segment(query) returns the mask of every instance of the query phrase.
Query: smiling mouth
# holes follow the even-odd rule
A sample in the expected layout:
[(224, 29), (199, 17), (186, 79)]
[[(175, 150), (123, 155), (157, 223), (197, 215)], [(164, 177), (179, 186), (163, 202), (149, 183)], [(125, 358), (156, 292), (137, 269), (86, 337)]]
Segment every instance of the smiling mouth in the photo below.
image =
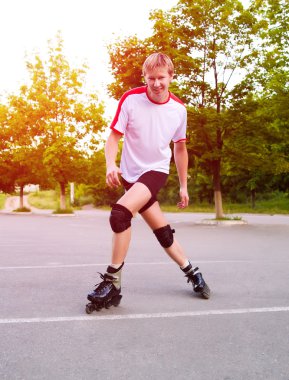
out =
[(154, 89), (153, 92), (157, 94), (161, 93), (162, 91), (162, 89)]

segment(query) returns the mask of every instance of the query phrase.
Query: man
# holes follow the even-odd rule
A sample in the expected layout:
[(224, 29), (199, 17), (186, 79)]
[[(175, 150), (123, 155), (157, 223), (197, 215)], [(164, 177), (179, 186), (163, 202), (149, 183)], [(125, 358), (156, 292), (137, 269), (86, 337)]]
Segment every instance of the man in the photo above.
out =
[[(197, 268), (193, 268), (179, 243), (174, 237), (172, 230), (161, 210), (156, 197), (160, 189), (164, 186), (168, 176), (171, 156), (170, 142), (174, 141), (174, 159), (176, 164), (180, 185), (180, 200), (177, 206), (182, 209), (188, 206), (189, 200), (187, 188), (187, 178), (188, 156), (186, 146), (186, 135), (187, 113), (184, 104), (168, 90), (173, 77), (174, 69), (171, 59), (166, 55), (161, 53), (154, 53), (147, 58), (143, 65), (143, 74), (146, 86), (133, 89), (125, 93), (120, 100), (116, 114), (111, 126), (111, 132), (106, 143), (105, 150), (107, 171), (105, 176), (108, 187), (117, 187), (122, 184), (126, 190), (124, 195), (113, 205), (110, 217), (110, 222), (113, 233), (111, 265), (109, 265), (105, 274), (101, 276), (103, 280), (88, 297), (92, 304), (87, 304), (87, 312), (119, 304), (121, 297), (121, 273), (129, 246), (131, 235), (131, 219), (138, 211), (153, 231), (159, 242), (166, 252), (182, 269), (189, 281), (193, 284), (194, 290), (205, 298), (210, 298), (210, 290)], [(123, 135), (124, 139), (120, 167), (116, 166), (116, 160), (119, 141)]]

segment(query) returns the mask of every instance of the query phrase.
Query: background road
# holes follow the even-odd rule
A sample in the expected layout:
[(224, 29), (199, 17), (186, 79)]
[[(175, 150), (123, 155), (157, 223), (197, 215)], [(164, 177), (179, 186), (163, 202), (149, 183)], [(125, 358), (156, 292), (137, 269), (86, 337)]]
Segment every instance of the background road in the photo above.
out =
[(210, 226), (197, 223), (207, 215), (178, 213), (166, 214), (177, 236), (194, 264), (199, 265), (212, 291), (211, 300), (204, 300), (197, 297), (179, 269), (164, 253), (152, 233), (138, 216), (133, 221), (133, 236), (129, 253), (123, 272), (122, 290), (123, 298), (120, 306), (89, 315), (85, 313), (86, 295), (99, 280), (98, 272), (104, 272), (110, 256), (111, 231), (108, 222), (108, 211), (79, 211), (74, 217), (54, 217), (50, 215), (13, 215), (0, 213), (0, 286), (1, 293), (0, 316), (0, 378), (4, 380), (61, 379), (169, 379), (227, 380), (289, 379), (289, 218), (285, 216), (245, 216), (249, 224), (234, 226)]

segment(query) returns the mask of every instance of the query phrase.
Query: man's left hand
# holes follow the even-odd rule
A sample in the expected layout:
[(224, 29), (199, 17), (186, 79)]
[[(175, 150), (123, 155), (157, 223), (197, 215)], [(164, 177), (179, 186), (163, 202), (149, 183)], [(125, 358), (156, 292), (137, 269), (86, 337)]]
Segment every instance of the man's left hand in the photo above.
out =
[(179, 209), (183, 209), (187, 207), (189, 203), (189, 197), (187, 189), (180, 189), (180, 202), (177, 203), (177, 205)]

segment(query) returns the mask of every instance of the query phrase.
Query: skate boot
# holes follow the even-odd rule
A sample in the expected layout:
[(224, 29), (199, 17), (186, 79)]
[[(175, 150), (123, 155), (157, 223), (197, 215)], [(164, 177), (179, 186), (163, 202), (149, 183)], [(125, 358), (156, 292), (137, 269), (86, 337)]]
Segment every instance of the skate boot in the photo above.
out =
[(195, 292), (200, 294), (203, 298), (208, 299), (210, 298), (210, 289), (204, 280), (202, 275), (203, 274), (198, 271), (200, 269), (197, 267), (193, 268), (191, 264), (191, 262), (187, 267), (182, 270), (185, 274), (188, 283), (191, 282), (193, 286), (193, 288)]
[(104, 275), (99, 273), (101, 278), (103, 281), (96, 285), (95, 290), (89, 294), (88, 293), (87, 299), (91, 302), (86, 305), (86, 313), (89, 314), (94, 311), (99, 311), (103, 308), (108, 308), (113, 305), (114, 306), (118, 306), (121, 300), (122, 296), (120, 293), (121, 291), (121, 272), (124, 262), (119, 269), (115, 269), (108, 265), (107, 271)]

